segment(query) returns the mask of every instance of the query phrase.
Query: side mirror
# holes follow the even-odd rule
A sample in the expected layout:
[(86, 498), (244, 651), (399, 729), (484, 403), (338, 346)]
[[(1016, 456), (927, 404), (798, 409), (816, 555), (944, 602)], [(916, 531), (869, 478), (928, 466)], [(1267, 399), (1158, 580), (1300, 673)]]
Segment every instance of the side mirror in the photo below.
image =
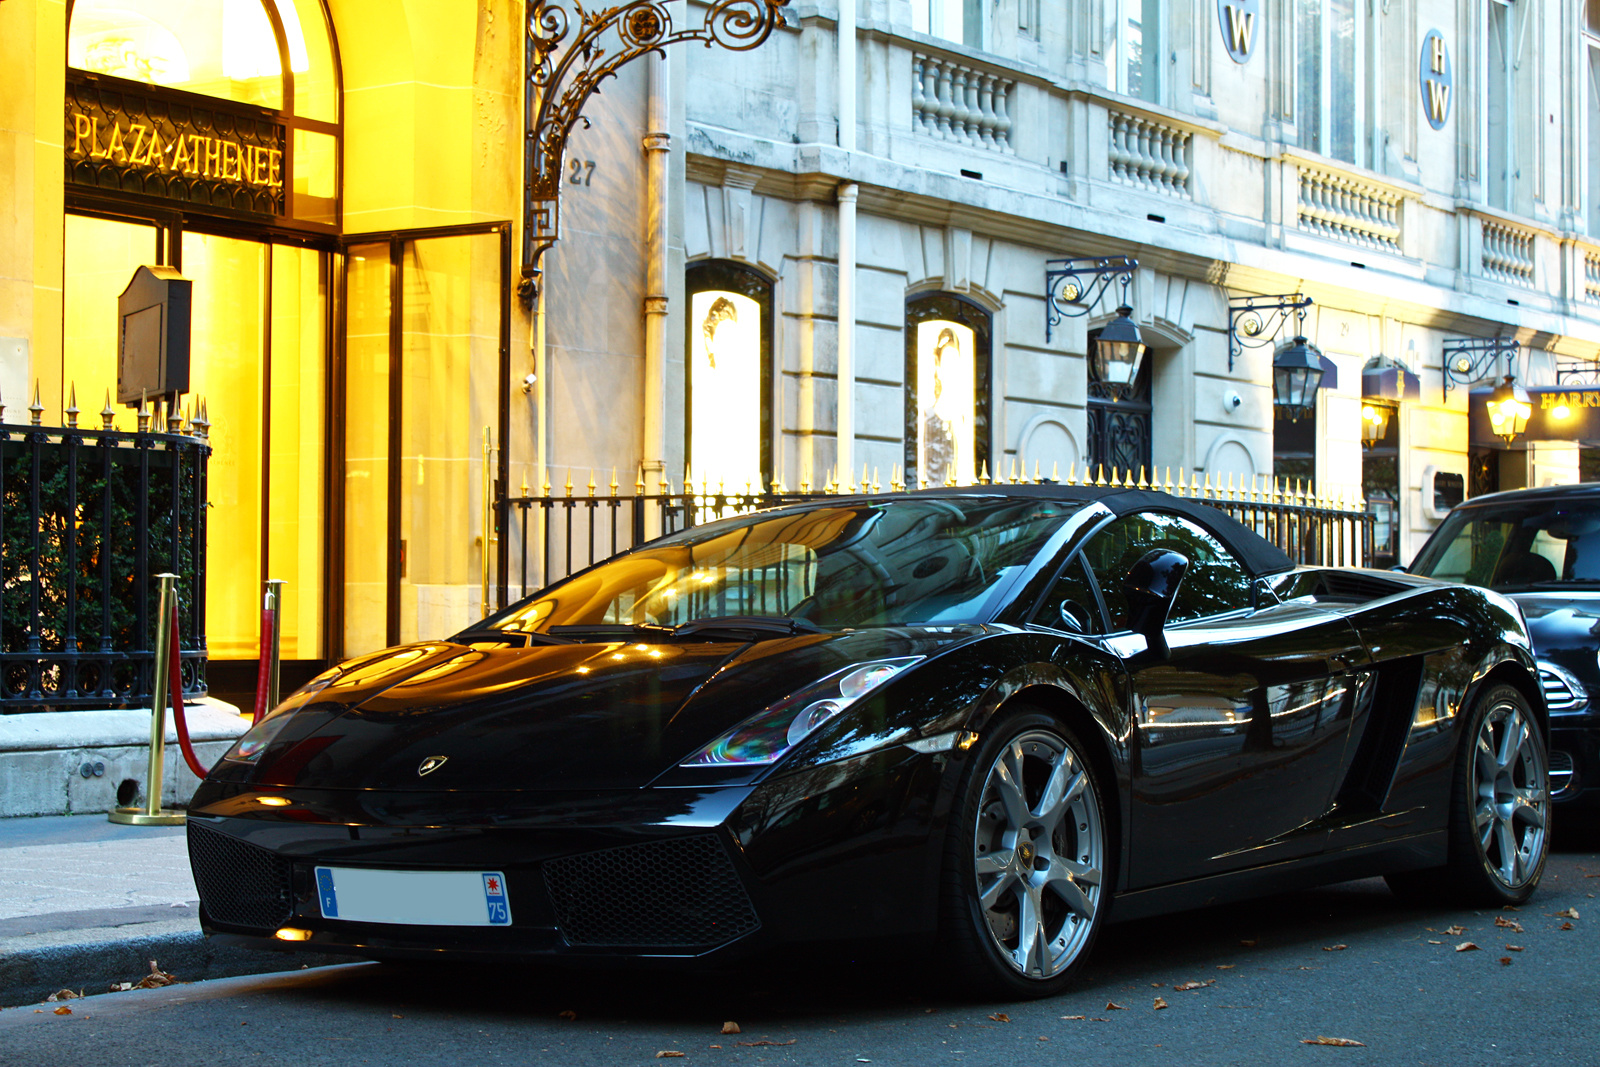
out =
[(1058, 609), (1058, 614), (1062, 627), (1074, 633), (1086, 634), (1090, 632), (1090, 615), (1088, 611), (1073, 601), (1069, 599), (1062, 601)]
[(1123, 582), (1122, 591), (1130, 606), (1133, 630), (1145, 637), (1149, 651), (1155, 658), (1166, 659), (1170, 653), (1163, 633), (1170, 609), (1190, 561), (1183, 554), (1167, 549), (1154, 549), (1144, 555), (1132, 566)]

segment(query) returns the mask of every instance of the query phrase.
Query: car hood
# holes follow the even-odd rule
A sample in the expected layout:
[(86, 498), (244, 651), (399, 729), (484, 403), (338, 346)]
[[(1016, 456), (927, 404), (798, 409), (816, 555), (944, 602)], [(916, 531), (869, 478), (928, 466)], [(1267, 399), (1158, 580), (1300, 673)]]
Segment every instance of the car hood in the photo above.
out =
[[(976, 628), (901, 628), (804, 635), (760, 641), (590, 642), (522, 648), (472, 647), (445, 642), (395, 649), (362, 662), (349, 680), (343, 674), (298, 711), (250, 777), (265, 785), (393, 790), (524, 790), (641, 788), (732, 727), (787, 695), (857, 661), (921, 654), (971, 639), (983, 630)], [(423, 774), (425, 760), (437, 765)]]
[(1595, 657), (1595, 650), (1600, 647), (1600, 590), (1585, 592), (1563, 590), (1519, 592), (1507, 594), (1522, 610), (1538, 657), (1552, 659), (1564, 665), (1573, 654), (1584, 653), (1583, 658), (1591, 668)]

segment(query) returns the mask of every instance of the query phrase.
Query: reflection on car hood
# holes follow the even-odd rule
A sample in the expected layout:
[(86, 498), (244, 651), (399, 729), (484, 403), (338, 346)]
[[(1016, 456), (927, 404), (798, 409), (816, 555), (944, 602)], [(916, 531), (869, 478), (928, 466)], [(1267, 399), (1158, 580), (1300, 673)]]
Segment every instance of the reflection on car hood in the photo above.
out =
[(1594, 589), (1527, 592), (1506, 594), (1522, 608), (1537, 655), (1544, 657), (1553, 655), (1560, 662), (1560, 652), (1574, 650), (1591, 652), (1600, 647), (1600, 586)]
[[(748, 644), (737, 641), (600, 642), (484, 649), (444, 643), (393, 650), (383, 685), (359, 678), (329, 685), (265, 755), (256, 780), (284, 786), (402, 790), (620, 789), (642, 787), (723, 732), (791, 692), (856, 661), (923, 653), (971, 638), (967, 630), (908, 628), (797, 636)], [(447, 758), (425, 775), (418, 773), (426, 759)]]

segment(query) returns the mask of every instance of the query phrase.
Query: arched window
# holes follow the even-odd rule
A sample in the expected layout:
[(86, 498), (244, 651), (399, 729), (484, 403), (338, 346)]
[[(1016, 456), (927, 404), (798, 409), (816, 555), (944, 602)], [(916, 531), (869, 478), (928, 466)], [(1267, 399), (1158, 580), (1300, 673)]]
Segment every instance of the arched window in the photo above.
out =
[(686, 270), (686, 290), (689, 306), (686, 341), (686, 460), (697, 484), (723, 485), (731, 492), (745, 492), (747, 484), (760, 491), (772, 479), (772, 393), (773, 283), (764, 275), (740, 264), (723, 261), (700, 261)]
[(991, 318), (989, 313), (966, 299), (945, 293), (910, 298), (906, 305), (905, 434), (905, 481), (907, 485), (975, 484), (987, 465), (990, 452), (989, 429), (991, 350)]
[[(74, 0), (69, 15), (67, 109), (71, 127), (66, 155), (68, 183), (159, 200), (178, 200), (223, 214), (269, 215), (325, 226), (338, 225), (340, 94), (336, 53), (323, 0), (218, 0), (204, 4), (182, 0)], [(190, 94), (228, 102), (213, 108), (202, 106)], [(277, 112), (278, 122), (262, 119), (257, 107)]]

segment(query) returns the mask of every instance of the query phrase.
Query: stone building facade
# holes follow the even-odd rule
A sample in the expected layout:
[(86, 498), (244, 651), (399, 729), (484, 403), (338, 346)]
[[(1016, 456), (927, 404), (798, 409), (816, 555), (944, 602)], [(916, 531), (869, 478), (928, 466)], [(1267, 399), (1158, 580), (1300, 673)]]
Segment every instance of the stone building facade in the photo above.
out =
[[(1518, 381), (1540, 388), (1584, 381), (1600, 349), (1600, 100), (1593, 89), (1600, 36), (1596, 5), (1478, 0), (917, 0), (788, 3), (783, 27), (749, 53), (682, 44), (624, 66), (587, 104), (563, 164), (562, 239), (543, 259), (538, 299), (526, 310), (514, 296), (521, 230), (525, 7), (498, 0), (228, 0), (203, 20), (178, 0), (0, 0), (0, 396), (13, 416), (37, 387), (50, 420), (76, 395), (91, 412), (116, 384), (114, 298), (140, 263), (173, 265), (195, 280), (195, 382), (213, 422), (211, 633), (214, 662), (252, 660), (260, 580), (289, 580), (284, 660), (305, 670), (396, 641), (451, 632), (492, 605), (495, 496), (616, 482), (819, 485), (1082, 474), (1086, 465), (1248, 483), (1286, 476), (1381, 506), (1388, 557), (1407, 560), (1436, 521), (1440, 473), (1479, 488), (1575, 480), (1586, 467), (1583, 418), (1510, 445), (1474, 431), (1472, 377), (1501, 377), (1503, 365), (1445, 373), (1452, 341), (1513, 338)], [(281, 139), (235, 147), (207, 186), (171, 182), (173, 161), (111, 140), (128, 108), (207, 102)], [(1052, 259), (1135, 258), (1127, 290), (1115, 283), (1082, 315), (1049, 320), (1046, 279)], [(1150, 349), (1143, 378), (1115, 400), (1084, 356), (1124, 295)], [(1329, 367), (1311, 419), (1275, 419), (1272, 361), (1300, 329)], [(1297, 294), (1313, 299), (1304, 317), (1233, 351), (1229, 302)], [(1404, 364), (1394, 392), (1363, 396), (1363, 369), (1379, 358)], [(1363, 409), (1391, 414), (1384, 436), (1363, 447)], [(671, 0), (678, 25), (699, 21), (706, 8)], [(162, 127), (163, 145), (203, 133)]]

